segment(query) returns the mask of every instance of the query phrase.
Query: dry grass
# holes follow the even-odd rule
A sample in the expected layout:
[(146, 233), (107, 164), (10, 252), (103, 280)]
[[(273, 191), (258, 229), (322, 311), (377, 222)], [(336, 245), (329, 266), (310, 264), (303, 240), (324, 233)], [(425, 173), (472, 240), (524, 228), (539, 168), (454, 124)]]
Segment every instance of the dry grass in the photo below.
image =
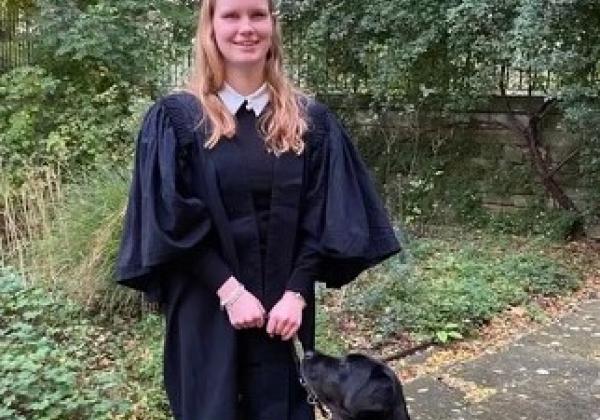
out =
[(147, 310), (138, 294), (115, 285), (113, 268), (127, 195), (127, 181), (114, 171), (101, 171), (75, 184), (63, 184), (59, 171), (45, 168), (30, 171), (20, 186), (16, 186), (7, 179), (0, 179), (0, 264), (14, 266), (21, 274), (25, 282), (53, 290), (59, 289), (92, 311), (102, 314), (110, 315), (115, 313), (132, 314)]
[(29, 278), (30, 270), (28, 270), (28, 251), (32, 242), (49, 234), (51, 227), (51, 222), (56, 205), (64, 199), (60, 171), (53, 168), (40, 168), (30, 170), (20, 186), (15, 186), (4, 176), (4, 172), (0, 170), (0, 265), (13, 265), (22, 272), (24, 280)]

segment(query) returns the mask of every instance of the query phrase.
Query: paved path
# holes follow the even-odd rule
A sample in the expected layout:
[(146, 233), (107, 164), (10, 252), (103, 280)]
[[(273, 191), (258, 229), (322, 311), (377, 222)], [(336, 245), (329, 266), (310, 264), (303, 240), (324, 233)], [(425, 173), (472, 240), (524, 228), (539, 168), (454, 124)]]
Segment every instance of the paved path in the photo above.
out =
[(404, 385), (412, 420), (600, 420), (600, 299), (582, 303), (576, 311), (540, 330), (525, 336), (492, 354), (486, 354), (476, 359), (444, 368), (434, 376), (424, 376)]

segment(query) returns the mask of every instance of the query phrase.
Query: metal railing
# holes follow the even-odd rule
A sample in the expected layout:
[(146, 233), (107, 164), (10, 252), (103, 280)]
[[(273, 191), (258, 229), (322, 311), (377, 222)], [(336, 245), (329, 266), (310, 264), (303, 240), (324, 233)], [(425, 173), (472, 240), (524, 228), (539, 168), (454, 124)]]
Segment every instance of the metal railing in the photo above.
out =
[[(349, 68), (345, 68), (336, 61), (336, 57), (329, 55), (326, 46), (313, 44), (309, 45), (304, 44), (302, 39), (294, 38), (286, 39), (285, 48), (287, 61), (286, 66), (288, 73), (301, 88), (318, 88), (321, 93), (342, 94), (369, 94), (374, 83), (381, 84), (384, 79), (389, 86), (384, 87), (391, 92), (410, 82), (397, 75), (393, 78), (386, 78), (381, 72), (386, 71), (374, 64), (360, 74)], [(560, 76), (548, 71), (541, 72), (529, 69), (511, 67), (504, 64), (497, 64), (490, 76), (490, 95), (500, 94), (501, 83), (508, 96), (543, 96), (549, 93), (560, 89)], [(174, 63), (169, 63), (165, 68), (167, 69), (163, 77), (166, 86), (171, 87), (179, 86), (193, 62), (190, 51)], [(460, 79), (450, 76), (446, 82), (450, 88), (469, 89), (468, 82)], [(590, 74), (591, 81), (600, 82), (600, 67), (598, 72)], [(388, 54), (395, 54), (392, 50)]]
[(32, 25), (30, 21), (24, 13), (19, 11), (11, 11), (0, 9), (0, 74), (14, 68), (29, 64), (32, 59), (32, 43), (31, 39), (32, 29)]

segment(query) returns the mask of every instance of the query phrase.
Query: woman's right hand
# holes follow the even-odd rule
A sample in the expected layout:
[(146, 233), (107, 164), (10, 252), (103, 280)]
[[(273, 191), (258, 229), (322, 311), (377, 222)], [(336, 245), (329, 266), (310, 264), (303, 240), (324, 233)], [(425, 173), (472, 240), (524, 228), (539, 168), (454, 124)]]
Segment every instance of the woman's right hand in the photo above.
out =
[[(260, 328), (264, 327), (266, 311), (260, 302), (253, 294), (246, 290), (244, 290), (239, 298), (231, 304), (227, 305), (226, 310), (231, 324), (235, 329), (252, 328)], [(239, 282), (234, 277), (230, 277), (217, 292), (221, 300), (223, 300), (239, 287)]]
[(231, 325), (236, 329), (251, 328), (262, 328), (264, 324), (266, 312), (258, 299), (251, 293), (246, 290), (244, 291), (238, 300), (228, 306), (227, 311)]

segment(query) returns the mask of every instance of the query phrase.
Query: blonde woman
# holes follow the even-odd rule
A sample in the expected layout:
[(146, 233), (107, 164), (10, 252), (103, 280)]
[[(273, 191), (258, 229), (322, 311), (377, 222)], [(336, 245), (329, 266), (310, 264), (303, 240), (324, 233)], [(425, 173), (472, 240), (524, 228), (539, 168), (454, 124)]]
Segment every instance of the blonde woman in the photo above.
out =
[(174, 418), (188, 420), (314, 420), (314, 413), (297, 378), (290, 339), (296, 334), (306, 350), (314, 348), (315, 309), (314, 288), (315, 280), (337, 288), (353, 280), (361, 272), (400, 250), (386, 212), (365, 166), (336, 116), (326, 107), (294, 88), (284, 72), (280, 27), (272, 0), (203, 0), (196, 41), (195, 64), (186, 89), (160, 98), (147, 112), (137, 140), (135, 166), (119, 256), (118, 279), (121, 284), (144, 291), (149, 299), (160, 303), (166, 318), (164, 365), (164, 382)]

